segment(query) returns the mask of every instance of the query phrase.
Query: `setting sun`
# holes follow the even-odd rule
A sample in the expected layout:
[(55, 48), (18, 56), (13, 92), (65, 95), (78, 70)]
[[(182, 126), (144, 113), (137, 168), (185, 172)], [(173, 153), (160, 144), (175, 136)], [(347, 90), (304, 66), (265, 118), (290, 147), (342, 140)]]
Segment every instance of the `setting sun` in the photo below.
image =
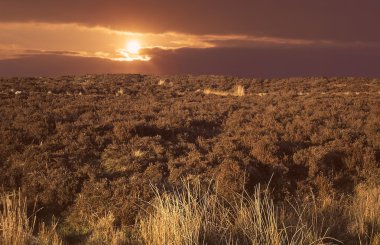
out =
[(138, 54), (141, 48), (141, 47), (140, 43), (136, 40), (130, 40), (127, 44), (126, 49), (129, 53), (134, 54)]
[(113, 58), (113, 60), (124, 61), (148, 61), (152, 58), (149, 55), (145, 54), (140, 54), (145, 52), (141, 52), (142, 47), (141, 46), (140, 41), (133, 39), (131, 40), (130, 40), (125, 44), (124, 48), (117, 50), (117, 52), (120, 56), (121, 57)]

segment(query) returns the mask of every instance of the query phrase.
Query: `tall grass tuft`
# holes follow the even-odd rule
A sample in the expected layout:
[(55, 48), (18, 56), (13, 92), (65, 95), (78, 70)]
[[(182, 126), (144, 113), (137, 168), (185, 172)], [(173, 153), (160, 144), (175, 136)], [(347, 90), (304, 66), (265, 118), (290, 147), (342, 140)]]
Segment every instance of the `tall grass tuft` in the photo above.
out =
[(3, 196), (1, 200), (0, 219), (0, 238), (1, 244), (26, 244), (33, 239), (33, 232), (35, 227), (36, 221), (36, 216), (28, 217), (27, 213), (26, 200), (22, 198), (20, 192), (16, 193), (15, 190), (12, 194), (8, 194)]
[(157, 188), (155, 189), (156, 197), (152, 204), (153, 211), (141, 220), (139, 225), (140, 235), (145, 244), (198, 244), (201, 239), (202, 228), (203, 220), (207, 206), (205, 203), (201, 203), (199, 192), (193, 190), (187, 185), (185, 191), (181, 193), (177, 192), (175, 196), (167, 193), (160, 195)]
[(256, 186), (254, 193), (252, 197), (240, 195), (237, 203), (234, 203), (233, 207), (233, 219), (235, 235), (240, 240), (245, 240), (250, 244), (281, 244), (283, 233), (278, 222), (277, 210), (274, 205), (272, 199), (267, 194), (263, 194), (260, 189), (260, 186)]
[(151, 204), (151, 209), (139, 221), (138, 230), (143, 244), (268, 244), (276, 245), (285, 244), (323, 244), (328, 238), (319, 230), (317, 218), (311, 222), (303, 220), (303, 210), (297, 210), (299, 216), (295, 224), (281, 223), (277, 208), (267, 192), (261, 190), (260, 186), (256, 186), (253, 195), (244, 194), (237, 194), (234, 202), (228, 202), (215, 192), (209, 190), (202, 192), (199, 185), (192, 186), (185, 182), (182, 191), (160, 194), (156, 188), (156, 197)]
[(37, 244), (46, 245), (63, 245), (63, 242), (60, 237), (57, 233), (56, 230), (58, 223), (53, 217), (52, 223), (50, 227), (47, 227), (44, 222), (41, 223), (39, 228), (38, 237), (37, 241), (38, 240)]
[(358, 235), (360, 243), (377, 245), (380, 244), (380, 187), (371, 187), (363, 185), (359, 185), (356, 189), (351, 212), (351, 215), (354, 219), (354, 229)]
[(26, 198), (23, 198), (20, 191), (18, 192), (14, 191), (10, 194), (6, 194), (1, 197), (0, 214), (0, 244), (9, 245), (39, 244), (59, 245), (63, 244), (56, 232), (57, 223), (53, 221), (53, 225), (51, 227), (47, 228), (44, 223), (41, 223), (38, 234), (34, 235), (36, 224), (36, 216), (35, 212), (30, 216), (28, 216)]
[(241, 97), (245, 95), (245, 90), (243, 86), (242, 85), (238, 85), (237, 87), (236, 85), (235, 92), (234, 91), (233, 95)]

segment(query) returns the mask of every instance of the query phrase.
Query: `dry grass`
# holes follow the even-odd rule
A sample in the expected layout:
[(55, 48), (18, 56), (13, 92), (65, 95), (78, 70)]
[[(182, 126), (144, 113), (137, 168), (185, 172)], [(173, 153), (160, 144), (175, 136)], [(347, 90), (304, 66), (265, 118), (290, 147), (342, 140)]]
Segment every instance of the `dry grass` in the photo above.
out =
[(298, 218), (295, 224), (289, 225), (280, 222), (278, 211), (271, 198), (257, 186), (253, 195), (249, 196), (245, 193), (236, 195), (236, 201), (232, 203), (227, 202), (221, 197), (209, 190), (202, 194), (199, 186), (191, 187), (188, 183), (184, 183), (184, 191), (171, 194), (165, 193), (160, 195), (156, 189), (157, 196), (152, 203), (152, 210), (146, 216), (141, 218), (138, 228), (141, 237), (144, 244), (274, 244), (321, 244), (328, 239), (318, 226), (318, 220), (305, 221), (303, 214), (305, 210), (297, 210)]
[(238, 96), (240, 97), (245, 95), (245, 90), (243, 86), (239, 85), (237, 87), (236, 85), (235, 92), (234, 91), (233, 95)]
[[(156, 196), (153, 201), (149, 203), (148, 208), (140, 217), (132, 233), (128, 237), (125, 228), (115, 227), (115, 216), (109, 212), (102, 216), (92, 215), (83, 218), (88, 225), (89, 231), (85, 244), (110, 244), (114, 245), (129, 244), (230, 244), (271, 244), (275, 245), (286, 244), (296, 245), (301, 244), (318, 244), (339, 243), (339, 241), (327, 236), (328, 228), (345, 223), (345, 227), (351, 227), (351, 233), (358, 243), (363, 244), (378, 245), (380, 241), (380, 188), (359, 185), (354, 196), (350, 202), (318, 200), (312, 195), (302, 202), (295, 202), (277, 206), (271, 198), (268, 190), (256, 186), (252, 194), (242, 193), (235, 193), (235, 198), (229, 202), (218, 194), (217, 187), (211, 189), (211, 183), (205, 190), (197, 178), (190, 182), (184, 181), (181, 189), (171, 193), (167, 192), (162, 193), (153, 186)], [(56, 231), (57, 223), (54, 219), (49, 227), (42, 223), (38, 226), (35, 211), (31, 216), (27, 215), (26, 201), (18, 191), (2, 196), (0, 210), (0, 244), (11, 245), (31, 244), (62, 245), (62, 241)]]
[(267, 93), (257, 93), (256, 95), (260, 96), (261, 97), (267, 96), (269, 94)]
[(250, 244), (282, 244), (283, 232), (278, 223), (278, 218), (277, 211), (272, 201), (267, 194), (262, 193), (259, 186), (257, 186), (252, 197), (246, 196), (248, 197), (240, 196), (238, 202), (233, 205), (233, 217), (234, 229), (237, 234), (234, 235), (237, 237), (243, 237), (238, 240), (248, 240)]
[(288, 207), (284, 207), (281, 210), (281, 219), (283, 224), (286, 240), (285, 244), (341, 244), (339, 240), (327, 236), (328, 231), (333, 223), (327, 216), (329, 214), (339, 215), (337, 211), (329, 207), (329, 212), (325, 212), (322, 206), (323, 200), (316, 200), (312, 193), (308, 199), (304, 200), (301, 202), (293, 201), (293, 203), (288, 202)]
[(147, 244), (197, 244), (201, 239), (202, 221), (205, 210), (203, 209), (206, 207), (198, 202), (199, 197), (197, 192), (193, 193), (189, 188), (186, 193), (178, 194), (174, 199), (172, 195), (166, 194), (160, 195), (156, 188), (156, 198), (152, 205), (154, 212), (149, 214), (140, 221), (139, 228), (142, 240)]
[(245, 95), (245, 90), (243, 86), (239, 85), (237, 86), (236, 86), (234, 91), (221, 91), (210, 89), (205, 89), (203, 93), (207, 95), (212, 94), (220, 96), (236, 96), (241, 97)]
[(31, 216), (28, 216), (26, 203), (26, 199), (22, 197), (21, 192), (14, 192), (10, 194), (3, 195), (1, 199), (0, 214), (0, 244), (9, 245), (39, 244), (62, 245), (62, 242), (55, 231), (57, 223), (55, 221), (51, 227), (47, 228), (44, 223), (41, 223), (39, 231), (36, 236), (34, 233), (36, 225), (36, 216), (34, 212)]
[(108, 213), (103, 216), (96, 218), (91, 218), (89, 221), (89, 225), (91, 228), (91, 234), (88, 239), (86, 243), (89, 244), (104, 244), (117, 245), (126, 244), (126, 236), (124, 232), (120, 229), (116, 228), (114, 224), (115, 220), (113, 213)]
[(145, 152), (141, 150), (135, 150), (133, 153), (134, 156), (138, 158), (141, 157), (143, 157), (145, 154)]
[(118, 96), (124, 95), (125, 92), (123, 88), (119, 88), (115, 95)]
[(31, 217), (28, 217), (27, 212), (26, 202), (19, 193), (13, 192), (12, 194), (3, 196), (1, 201), (0, 222), (0, 240), (2, 244), (25, 244), (33, 239), (33, 233), (36, 221), (35, 216)]
[(41, 223), (39, 228), (38, 239), (38, 244), (49, 245), (63, 245), (63, 243), (60, 237), (56, 231), (56, 230), (58, 223), (53, 217), (52, 225), (50, 227), (46, 227), (45, 223)]
[(363, 185), (359, 185), (356, 190), (355, 196), (354, 198), (350, 216), (354, 218), (354, 223), (353, 230), (358, 234), (360, 242), (364, 244), (371, 244), (375, 245), (380, 244), (380, 187), (370, 187)]
[(221, 91), (210, 89), (205, 89), (204, 92), (204, 94), (208, 95), (211, 94), (222, 96), (226, 96), (230, 95), (230, 93), (225, 91)]

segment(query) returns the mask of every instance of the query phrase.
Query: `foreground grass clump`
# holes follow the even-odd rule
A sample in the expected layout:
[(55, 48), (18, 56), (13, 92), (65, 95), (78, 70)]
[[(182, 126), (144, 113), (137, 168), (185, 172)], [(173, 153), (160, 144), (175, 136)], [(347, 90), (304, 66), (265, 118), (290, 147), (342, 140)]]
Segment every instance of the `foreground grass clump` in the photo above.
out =
[(0, 222), (1, 242), (11, 244), (24, 244), (33, 239), (33, 232), (35, 224), (35, 217), (29, 218), (27, 215), (27, 209), (24, 200), (22, 200), (20, 195), (13, 192), (13, 195), (6, 195), (2, 197), (2, 203), (1, 209)]
[(351, 215), (354, 219), (354, 225), (352, 228), (353, 232), (358, 233), (359, 241), (364, 244), (380, 244), (380, 187), (368, 187), (361, 185), (356, 188), (356, 194), (353, 201), (353, 206)]
[(51, 227), (47, 228), (44, 223), (40, 224), (37, 232), (35, 235), (37, 221), (35, 212), (30, 216), (28, 216), (26, 201), (22, 196), (20, 192), (14, 192), (13, 193), (4, 195), (1, 197), (0, 214), (0, 244), (9, 245), (39, 244), (62, 245), (62, 242), (55, 230), (57, 225), (54, 221)]
[(287, 224), (281, 221), (279, 215), (279, 209), (274, 204), (267, 191), (262, 191), (258, 185), (251, 197), (247, 193), (237, 194), (234, 202), (228, 202), (217, 194), (209, 190), (202, 194), (199, 185), (193, 186), (185, 183), (184, 190), (169, 194), (165, 193), (161, 195), (158, 194), (152, 204), (152, 211), (140, 220), (138, 228), (144, 244), (321, 244), (336, 240), (328, 237), (320, 229), (317, 219), (304, 221), (301, 210), (294, 210), (299, 216), (294, 224)]
[[(341, 240), (345, 240), (344, 244), (361, 244), (378, 245), (380, 241), (380, 190), (378, 186), (359, 185), (353, 196), (346, 200), (321, 198), (311, 195), (302, 200), (285, 201), (275, 202), (272, 198), (269, 190), (258, 185), (254, 187), (253, 193), (249, 194), (244, 191), (240, 193), (234, 193), (234, 198), (229, 201), (219, 194), (217, 185), (201, 185), (199, 180), (195, 179), (190, 182), (185, 182), (174, 191), (161, 191), (156, 187), (152, 187), (156, 196), (142, 209), (135, 224), (131, 226), (120, 225), (116, 220), (116, 216), (110, 212), (100, 214), (95, 212), (81, 218), (87, 230), (81, 240), (75, 241), (66, 240), (66, 244), (110, 244), (114, 245), (133, 244), (249, 244), (299, 245), (304, 244), (342, 244)], [(0, 244), (10, 245), (27, 244), (60, 245), (68, 234), (63, 234), (62, 226), (57, 230), (58, 224), (53, 217), (50, 227), (38, 221), (35, 211), (29, 216), (25, 200), (19, 192), (2, 195), (0, 209)]]

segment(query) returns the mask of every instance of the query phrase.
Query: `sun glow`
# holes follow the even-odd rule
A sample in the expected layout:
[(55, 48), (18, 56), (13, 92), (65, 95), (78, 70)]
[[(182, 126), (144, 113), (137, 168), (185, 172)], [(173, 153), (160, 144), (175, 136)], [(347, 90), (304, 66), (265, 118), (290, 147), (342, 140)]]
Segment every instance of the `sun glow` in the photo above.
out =
[(139, 42), (140, 41), (135, 40), (131, 40), (127, 43), (126, 48), (127, 52), (131, 53), (132, 54), (138, 54), (141, 48), (141, 46)]
[(137, 40), (129, 40), (126, 44), (124, 48), (122, 49), (117, 50), (117, 53), (122, 57), (114, 58), (113, 59), (113, 60), (124, 61), (148, 61), (152, 58), (150, 56), (145, 54), (141, 54), (142, 47), (139, 41)]

